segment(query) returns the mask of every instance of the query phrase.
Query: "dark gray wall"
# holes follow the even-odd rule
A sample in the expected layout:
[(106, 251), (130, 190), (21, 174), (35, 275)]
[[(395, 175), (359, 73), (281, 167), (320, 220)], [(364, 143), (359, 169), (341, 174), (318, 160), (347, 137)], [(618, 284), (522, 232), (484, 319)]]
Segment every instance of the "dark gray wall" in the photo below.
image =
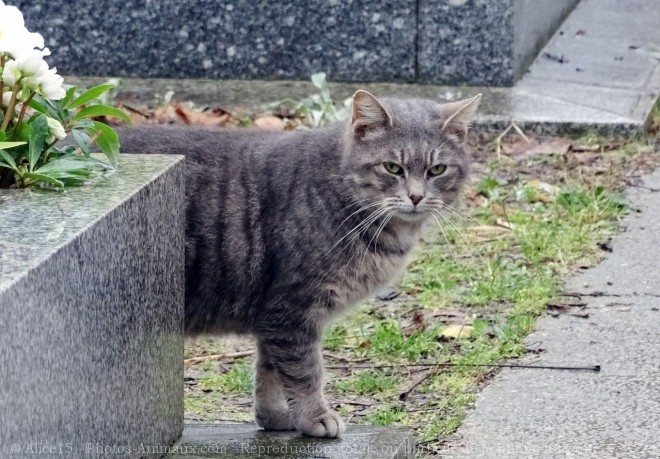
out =
[(64, 74), (86, 76), (153, 77), (233, 79), (308, 79), (313, 72), (325, 71), (333, 81), (445, 83), (481, 85), (511, 85), (535, 53), (555, 29), (563, 16), (578, 0), (205, 0), (77, 0), (8, 0), (23, 9), (29, 28), (42, 33), (53, 52), (51, 60)]

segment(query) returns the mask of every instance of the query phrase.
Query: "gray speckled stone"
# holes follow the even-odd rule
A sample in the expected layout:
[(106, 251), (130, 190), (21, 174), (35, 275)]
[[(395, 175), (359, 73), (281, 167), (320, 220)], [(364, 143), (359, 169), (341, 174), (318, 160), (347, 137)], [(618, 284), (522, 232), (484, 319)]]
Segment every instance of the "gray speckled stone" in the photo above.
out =
[(179, 437), (183, 426), (183, 274), (184, 264), (183, 163), (179, 157), (122, 155), (119, 171), (102, 184), (53, 192), (22, 190), (0, 190), (0, 421), (0, 457), (156, 457), (139, 451), (139, 445), (171, 444)]
[(72, 4), (66, 0), (8, 0), (24, 12), (28, 27), (43, 34), (53, 54), (49, 61), (63, 73), (85, 76), (119, 76), (209, 78), (307, 79), (313, 72), (326, 71), (331, 79), (339, 81), (411, 81), (415, 78), (416, 0), (289, 0), (280, 2), (243, 0), (214, 1), (208, 0), (172, 1), (118, 0), (79, 0)]
[(175, 445), (167, 459), (199, 459), (204, 458), (241, 459), (254, 458), (311, 459), (315, 458), (334, 459), (411, 459), (415, 456), (413, 439), (411, 431), (405, 428), (389, 427), (348, 426), (346, 433), (339, 439), (323, 439), (303, 437), (298, 432), (266, 432), (253, 425), (192, 425), (187, 425), (180, 441)]
[(419, 23), (418, 78), (420, 82), (495, 86), (511, 86), (522, 74), (540, 49), (579, 0), (419, 0)]

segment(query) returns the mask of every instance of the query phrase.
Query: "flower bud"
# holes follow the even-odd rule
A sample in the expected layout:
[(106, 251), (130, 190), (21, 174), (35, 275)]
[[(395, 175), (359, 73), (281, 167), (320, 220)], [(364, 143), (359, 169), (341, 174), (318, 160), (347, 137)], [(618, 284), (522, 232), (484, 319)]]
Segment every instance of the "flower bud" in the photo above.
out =
[(2, 78), (4, 83), (9, 87), (13, 87), (21, 76), (21, 73), (15, 60), (11, 60), (6, 63), (2, 73)]
[(47, 117), (47, 121), (49, 130), (49, 135), (54, 139), (62, 140), (62, 139), (66, 138), (66, 133), (61, 123), (53, 118)]

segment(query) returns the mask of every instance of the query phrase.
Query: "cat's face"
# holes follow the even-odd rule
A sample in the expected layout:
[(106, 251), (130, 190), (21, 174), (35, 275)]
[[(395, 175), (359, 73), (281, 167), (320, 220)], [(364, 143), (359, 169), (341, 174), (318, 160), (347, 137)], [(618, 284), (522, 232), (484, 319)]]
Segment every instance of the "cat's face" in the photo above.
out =
[(366, 92), (360, 91), (354, 96), (354, 109), (348, 151), (345, 158), (345, 165), (355, 186), (356, 200), (370, 207), (370, 216), (379, 211), (384, 217), (406, 221), (418, 221), (453, 212), (449, 209), (455, 202), (468, 173), (469, 159), (463, 147), (464, 138), (479, 101), (479, 96), (465, 101), (442, 105), (423, 99), (386, 99), (379, 101)]

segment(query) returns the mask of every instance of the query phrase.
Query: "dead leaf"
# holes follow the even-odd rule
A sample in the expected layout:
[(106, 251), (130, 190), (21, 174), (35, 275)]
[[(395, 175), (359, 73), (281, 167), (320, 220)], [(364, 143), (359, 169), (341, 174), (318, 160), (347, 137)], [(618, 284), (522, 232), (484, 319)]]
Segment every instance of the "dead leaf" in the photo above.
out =
[(436, 309), (431, 313), (431, 317), (437, 318), (443, 322), (458, 323), (464, 324), (468, 314), (460, 310), (454, 309)]
[(409, 323), (403, 328), (403, 332), (405, 336), (409, 336), (414, 333), (421, 333), (425, 331), (427, 327), (426, 320), (424, 316), (419, 310), (415, 310), (411, 318)]
[(489, 200), (484, 195), (480, 194), (473, 199), (473, 201), (480, 207), (487, 207), (488, 205)]
[(174, 107), (174, 110), (180, 120), (189, 125), (196, 125), (208, 127), (222, 127), (226, 125), (230, 118), (230, 115), (222, 109), (201, 112), (184, 106), (179, 105)]
[(497, 218), (496, 221), (496, 225), (500, 226), (500, 227), (508, 229), (513, 230), (515, 229), (515, 225), (501, 218)]
[(450, 325), (444, 328), (439, 336), (446, 338), (465, 338), (469, 337), (473, 330), (473, 327), (469, 325), (462, 325), (457, 324), (453, 325)]
[(569, 150), (571, 143), (569, 139), (564, 139), (560, 138), (558, 139), (533, 141), (532, 145), (520, 142), (512, 147), (511, 155), (515, 157), (518, 161), (523, 160), (533, 157), (538, 156), (557, 154), (563, 155)]
[(600, 152), (598, 153), (619, 149), (623, 144), (623, 142), (612, 142), (610, 143), (599, 144), (587, 145), (572, 145), (574, 144), (569, 145), (568, 150), (570, 152), (578, 153), (589, 152)]
[(575, 312), (568, 314), (575, 317), (584, 318), (589, 318), (589, 313), (586, 311), (577, 311), (579, 312)]
[(285, 125), (284, 121), (280, 118), (275, 116), (264, 116), (255, 119), (254, 124), (258, 127), (266, 130), (275, 131), (282, 131), (285, 129)]
[(499, 203), (492, 203), (490, 207), (490, 208), (492, 212), (495, 216), (505, 216), (506, 214), (504, 207)]

